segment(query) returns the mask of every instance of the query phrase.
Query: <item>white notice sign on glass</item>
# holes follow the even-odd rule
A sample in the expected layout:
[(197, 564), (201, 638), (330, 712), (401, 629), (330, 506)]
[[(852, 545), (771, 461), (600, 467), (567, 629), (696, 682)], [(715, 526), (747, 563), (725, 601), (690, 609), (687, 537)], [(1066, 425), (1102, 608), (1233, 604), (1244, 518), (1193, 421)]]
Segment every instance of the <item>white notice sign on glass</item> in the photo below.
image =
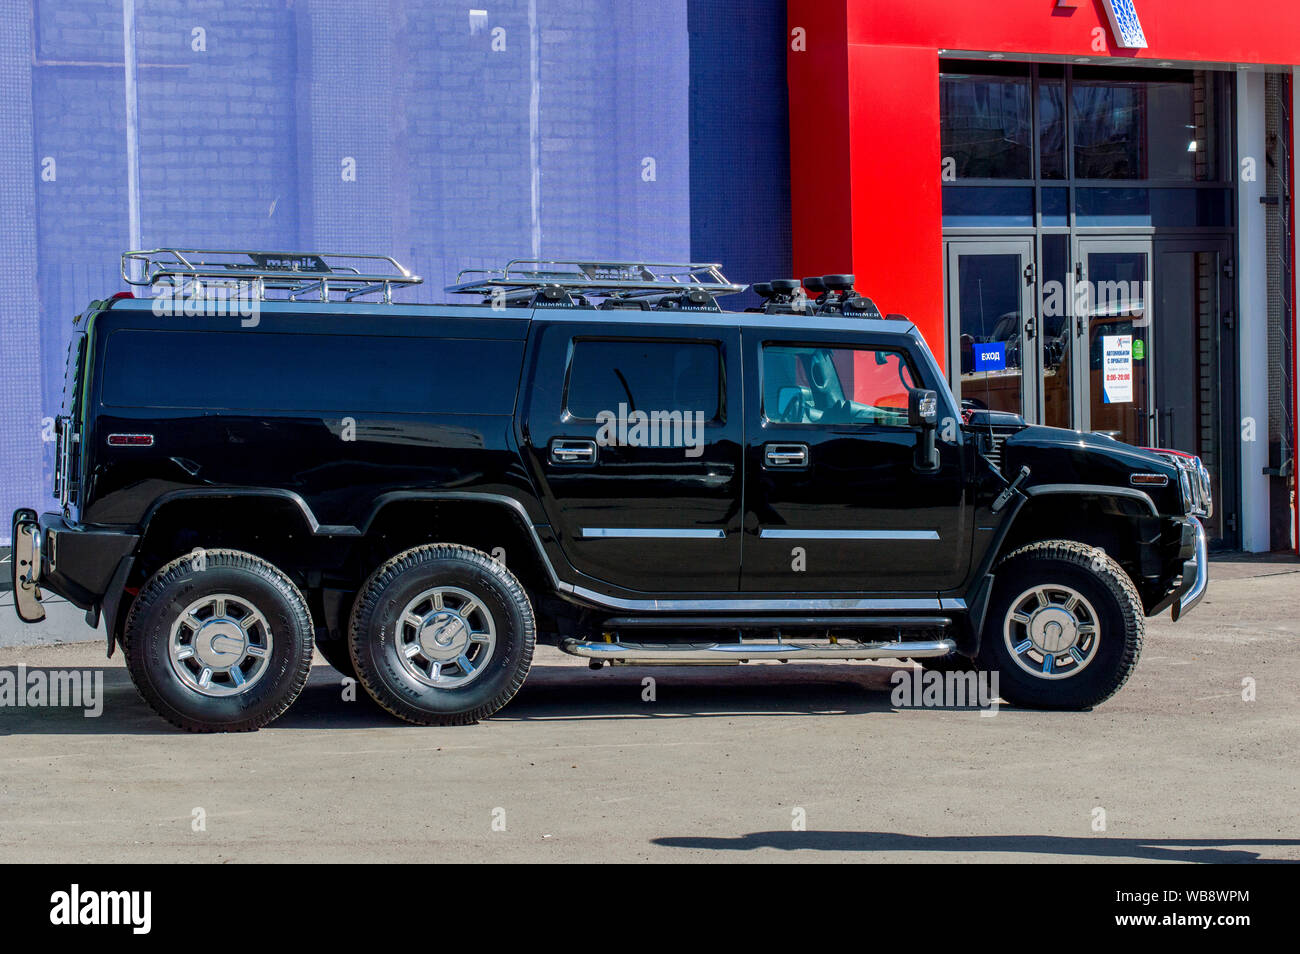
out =
[(1132, 335), (1127, 335), (1102, 336), (1103, 368), (1103, 403), (1129, 403), (1133, 401), (1133, 378)]

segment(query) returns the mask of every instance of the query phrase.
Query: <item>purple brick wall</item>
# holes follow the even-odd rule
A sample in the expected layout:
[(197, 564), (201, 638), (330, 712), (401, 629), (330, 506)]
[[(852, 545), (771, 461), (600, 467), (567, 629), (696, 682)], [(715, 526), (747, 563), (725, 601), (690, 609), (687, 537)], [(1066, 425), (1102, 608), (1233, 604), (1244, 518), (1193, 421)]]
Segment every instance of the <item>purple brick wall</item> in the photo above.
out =
[[(426, 277), (427, 286), (405, 293), (407, 300), (440, 300), (459, 268), (497, 264), (539, 249), (542, 256), (645, 257), (685, 261), (690, 255), (689, 66), (685, 0), (646, 5), (609, 0), (517, 0), (461, 4), (425, 0), (139, 0), (136, 21), (142, 244), (392, 253)], [(8, 106), (0, 118), (0, 208), (7, 268), (0, 278), (0, 352), (4, 356), (6, 413), (0, 421), (0, 511), (46, 505), (54, 448), (42, 440), (42, 420), (58, 413), (70, 320), (91, 301), (122, 289), (117, 258), (129, 242), (122, 3), (107, 0), (0, 0), (0, 79)], [(344, 178), (344, 160), (352, 160), (356, 176)]]

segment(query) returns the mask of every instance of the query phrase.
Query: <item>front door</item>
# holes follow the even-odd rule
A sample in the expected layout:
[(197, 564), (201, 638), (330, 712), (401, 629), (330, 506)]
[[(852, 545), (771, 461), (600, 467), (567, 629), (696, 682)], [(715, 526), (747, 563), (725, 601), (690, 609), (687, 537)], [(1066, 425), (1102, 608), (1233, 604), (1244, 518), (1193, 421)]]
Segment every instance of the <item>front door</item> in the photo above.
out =
[[(744, 591), (785, 594), (832, 593), (929, 594), (958, 585), (968, 568), (972, 534), (964, 499), (961, 446), (939, 439), (939, 468), (917, 467), (917, 429), (908, 426), (908, 387), (943, 388), (942, 380), (926, 380), (895, 339), (832, 331), (798, 335), (744, 331), (746, 414), (745, 510), (742, 583)], [(956, 410), (940, 392), (939, 420), (953, 420)]]
[(1154, 428), (1153, 378), (1151, 374), (1153, 341), (1152, 248), (1150, 239), (1083, 238), (1077, 241), (1073, 296), (1077, 341), (1076, 378), (1081, 384), (1079, 397), (1081, 429), (1102, 433), (1138, 447), (1150, 445)]
[(957, 398), (987, 408), (1014, 412), (1036, 421), (1038, 377), (1034, 343), (1037, 332), (1034, 305), (1035, 292), (1033, 239), (1012, 237), (993, 239), (954, 238), (947, 241), (946, 282), (951, 339), (949, 358), (950, 375)]

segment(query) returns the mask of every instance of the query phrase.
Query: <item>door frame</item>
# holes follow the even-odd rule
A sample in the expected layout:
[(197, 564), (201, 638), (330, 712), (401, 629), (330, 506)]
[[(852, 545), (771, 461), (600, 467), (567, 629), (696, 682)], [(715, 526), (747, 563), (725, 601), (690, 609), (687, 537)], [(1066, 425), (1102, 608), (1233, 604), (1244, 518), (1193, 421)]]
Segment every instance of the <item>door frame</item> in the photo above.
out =
[[(1096, 235), (1075, 233), (1072, 242), (1072, 258), (1074, 265), (1071, 275), (1070, 300), (1074, 323), (1074, 373), (1078, 384), (1072, 396), (1076, 426), (1080, 431), (1092, 431), (1091, 410), (1091, 377), (1090, 314), (1079, 307), (1078, 282), (1087, 280), (1087, 255), (1094, 253), (1142, 251), (1147, 255), (1146, 281), (1148, 286), (1144, 291), (1144, 342), (1148, 356), (1153, 355), (1156, 344), (1156, 321), (1153, 309), (1155, 295), (1155, 252), (1153, 235)], [(1149, 357), (1147, 366), (1143, 426), (1145, 435), (1151, 433), (1151, 416), (1155, 398), (1153, 369), (1154, 363)]]
[[(1217, 371), (1220, 397), (1219, 430), (1219, 496), (1214, 499), (1215, 511), (1229, 517), (1240, 513), (1240, 407), (1238, 339), (1236, 312), (1237, 293), (1235, 271), (1226, 267), (1236, 259), (1235, 236), (1229, 233), (1202, 236), (1178, 235), (1164, 237), (1157, 235), (1154, 240), (1154, 253), (1157, 266), (1162, 252), (1195, 252), (1214, 251), (1219, 254), (1219, 269), (1216, 279), (1217, 303), (1218, 366)], [(1240, 526), (1233, 526), (1225, 519), (1223, 536), (1210, 541), (1213, 547), (1234, 548), (1239, 544)], [(1153, 289), (1157, 300), (1162, 298), (1162, 271), (1156, 266)], [(1174, 448), (1194, 453), (1196, 448)]]
[[(1037, 347), (1040, 332), (1038, 278), (1038, 252), (1036, 238), (1033, 234), (1020, 235), (974, 236), (944, 236), (945, 305), (947, 312), (947, 367), (950, 387), (959, 407), (962, 399), (961, 378), (959, 258), (964, 255), (995, 254), (1021, 254), (1022, 264), (1020, 341), (1021, 369), (1021, 414), (1031, 423), (1041, 420), (1041, 359)], [(979, 397), (975, 394), (965, 397)]]

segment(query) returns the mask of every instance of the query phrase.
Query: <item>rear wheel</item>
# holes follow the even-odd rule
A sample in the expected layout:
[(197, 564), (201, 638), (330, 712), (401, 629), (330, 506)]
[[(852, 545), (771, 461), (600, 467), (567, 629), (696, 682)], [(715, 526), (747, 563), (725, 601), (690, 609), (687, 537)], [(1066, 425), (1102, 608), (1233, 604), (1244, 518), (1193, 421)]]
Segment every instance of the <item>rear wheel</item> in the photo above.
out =
[(177, 726), (192, 731), (244, 731), (258, 729), (283, 713), (299, 694), (309, 675), (312, 652), (312, 624), (307, 605), (298, 588), (278, 569), (252, 554), (231, 550), (209, 550), (198, 557), (186, 556), (164, 566), (142, 587), (131, 608), (122, 636), (127, 666), (138, 692), (153, 709)]
[(457, 545), (439, 544), (413, 548), (391, 559), (374, 573), (358, 595), (351, 618), (349, 644), (358, 679), (379, 705), (404, 720), (423, 725), (468, 725), (495, 713), (515, 695), (530, 670), (535, 640), (535, 625), (531, 604), (519, 581), (503, 565), (480, 551)]
[(1127, 681), (1138, 661), (1145, 631), (1140, 597), (1124, 570), (1102, 550), (1072, 541), (1044, 541), (1024, 547), (1008, 556), (998, 567), (994, 591), (982, 636), (979, 666), (999, 673), (999, 693), (1010, 702), (1035, 708), (1074, 709), (1095, 706), (1112, 696)]

